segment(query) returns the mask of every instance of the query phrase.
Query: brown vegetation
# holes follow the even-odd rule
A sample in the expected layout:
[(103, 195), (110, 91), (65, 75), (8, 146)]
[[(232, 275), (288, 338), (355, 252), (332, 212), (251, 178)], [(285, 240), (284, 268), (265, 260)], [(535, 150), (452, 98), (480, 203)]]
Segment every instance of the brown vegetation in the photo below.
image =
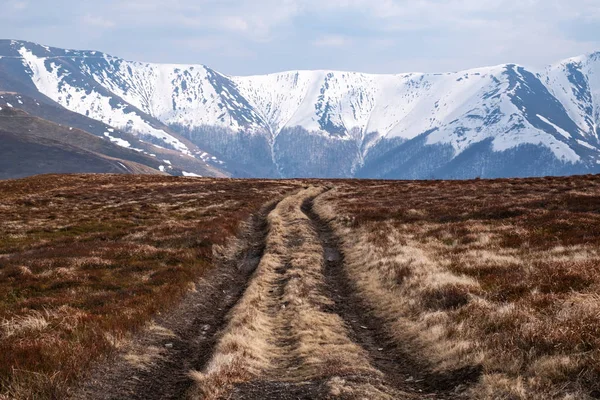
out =
[(322, 217), (328, 219), (343, 243), (347, 269), (359, 292), (375, 317), (383, 320), (388, 338), (432, 371), (451, 374), (457, 371), (482, 369), (482, 376), (469, 392), (476, 399), (537, 399), (560, 398), (583, 399), (600, 397), (600, 176), (457, 182), (347, 182), (317, 199), (316, 209)]
[[(64, 396), (69, 385), (83, 374), (91, 362), (124, 345), (132, 331), (144, 327), (161, 339), (138, 352), (126, 352), (127, 364), (149, 369), (166, 352), (163, 342), (179, 344), (177, 334), (149, 320), (178, 303), (201, 276), (229, 301), (213, 318), (203, 317), (188, 325), (191, 336), (207, 323), (201, 342), (203, 362), (182, 366), (186, 374), (193, 364), (199, 370), (191, 373), (197, 385), (190, 396), (200, 398), (438, 398), (509, 399), (599, 399), (600, 393), (600, 176), (452, 182), (312, 181), (318, 186), (299, 191), (300, 182), (250, 181), (113, 176), (46, 176), (0, 183), (0, 374), (2, 395), (20, 398), (54, 398)], [(253, 210), (284, 193), (289, 193), (268, 216), (262, 236), (221, 247)], [(220, 262), (235, 262), (222, 285), (208, 273)], [(244, 252), (251, 255), (253, 268), (244, 270)], [(235, 250), (250, 244), (261, 251)], [(170, 372), (177, 361), (175, 349)], [(207, 298), (185, 296), (190, 301)]]
[(0, 397), (24, 399), (63, 398), (71, 384), (96, 360), (108, 354), (129, 338), (131, 332), (146, 325), (152, 317), (176, 304), (213, 265), (213, 245), (221, 245), (237, 231), (239, 223), (264, 203), (294, 188), (292, 183), (269, 181), (240, 181), (139, 176), (91, 175), (60, 176), (56, 175), (0, 182), (0, 347)]

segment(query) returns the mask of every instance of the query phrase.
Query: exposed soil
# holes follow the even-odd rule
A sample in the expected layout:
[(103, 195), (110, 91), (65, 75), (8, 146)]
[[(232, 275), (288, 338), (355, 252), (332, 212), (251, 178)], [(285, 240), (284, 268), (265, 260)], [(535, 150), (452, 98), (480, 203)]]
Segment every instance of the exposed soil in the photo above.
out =
[[(157, 319), (156, 324), (176, 335), (165, 334), (163, 330), (148, 330), (133, 340), (126, 350), (111, 363), (104, 363), (93, 371), (90, 379), (74, 394), (73, 399), (137, 399), (141, 400), (164, 399), (183, 399), (193, 383), (188, 374), (192, 369), (201, 370), (210, 358), (219, 333), (226, 322), (226, 315), (242, 296), (253, 272), (257, 267), (265, 248), (265, 239), (268, 232), (267, 216), (278, 203), (273, 201), (252, 217), (241, 235), (242, 247), (234, 259), (223, 263), (197, 285), (196, 291), (190, 293), (176, 310)], [(148, 354), (155, 354), (159, 354), (147, 363), (141, 362), (137, 367), (130, 361)]]
[(326, 399), (331, 398), (330, 391), (327, 385), (327, 379), (322, 380), (298, 383), (265, 381), (253, 382), (242, 384), (237, 386), (229, 398), (233, 400), (305, 400)]

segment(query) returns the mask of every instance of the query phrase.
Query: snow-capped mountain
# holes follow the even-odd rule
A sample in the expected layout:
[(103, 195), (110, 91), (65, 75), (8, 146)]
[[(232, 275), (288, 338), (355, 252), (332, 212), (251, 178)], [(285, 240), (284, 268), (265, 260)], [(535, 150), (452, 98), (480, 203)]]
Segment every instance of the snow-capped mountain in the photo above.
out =
[(235, 176), (322, 177), (447, 178), (551, 175), (600, 172), (600, 53), (565, 60), (538, 72), (512, 64), (452, 73), (380, 75), (331, 71), (296, 71), (259, 76), (237, 77), (226, 76), (203, 65), (162, 65), (127, 61), (98, 52), (64, 50), (18, 41), (2, 41), (0, 45), (0, 90), (35, 91), (70, 110), (176, 150), (185, 155), (212, 159)]

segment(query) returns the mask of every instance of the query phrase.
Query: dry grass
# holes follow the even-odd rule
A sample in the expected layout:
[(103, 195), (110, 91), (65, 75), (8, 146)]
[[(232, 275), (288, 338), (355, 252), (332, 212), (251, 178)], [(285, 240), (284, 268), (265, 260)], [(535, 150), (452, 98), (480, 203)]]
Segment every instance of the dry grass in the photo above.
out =
[[(481, 366), (484, 373), (469, 393), (476, 399), (577, 399), (600, 398), (600, 177), (588, 177), (456, 182), (408, 182), (340, 181), (331, 183), (336, 189), (316, 198), (315, 210), (330, 223), (341, 239), (348, 275), (391, 341), (421, 364), (435, 372), (448, 373), (467, 367)], [(122, 346), (133, 331), (148, 326), (153, 316), (176, 304), (215, 263), (216, 258), (233, 256), (221, 250), (243, 220), (262, 204), (298, 187), (298, 183), (125, 176), (49, 176), (0, 182), (0, 387), (0, 397), (25, 399), (62, 398), (93, 362)], [(311, 188), (284, 199), (270, 215), (266, 251), (242, 300), (234, 307), (208, 368), (192, 374), (199, 384), (194, 395), (217, 399), (238, 383), (278, 382), (288, 384), (310, 381), (326, 382), (330, 395), (348, 398), (389, 398), (391, 391), (381, 384), (381, 374), (369, 362), (365, 350), (351, 340), (342, 319), (332, 311), (323, 276), (323, 249), (301, 206), (303, 201), (320, 193), (323, 189)], [(161, 349), (145, 354), (130, 354), (129, 363), (142, 368), (161, 355)]]
[(366, 352), (350, 339), (346, 328), (339, 315), (325, 311), (332, 301), (323, 293), (324, 279), (322, 269), (324, 264), (322, 247), (316, 232), (311, 227), (309, 218), (302, 212), (301, 207), (304, 201), (321, 193), (322, 189), (310, 188), (283, 200), (269, 216), (270, 231), (267, 240), (266, 251), (244, 296), (230, 314), (228, 325), (222, 336), (211, 361), (205, 371), (192, 373), (192, 377), (198, 382), (196, 398), (215, 399), (224, 397), (236, 383), (266, 381), (296, 383), (314, 380), (330, 380), (331, 393), (368, 394), (368, 398), (392, 398), (374, 385), (345, 382), (342, 377), (362, 376), (376, 382), (381, 376), (370, 364)]
[[(15, 181), (0, 181), (0, 346), (0, 397), (25, 399), (64, 398), (70, 387), (92, 363), (117, 348), (136, 330), (145, 326), (153, 316), (176, 304), (213, 265), (213, 246), (223, 245), (237, 231), (239, 223), (264, 203), (294, 188), (289, 182), (261, 181), (242, 181), (132, 176), (76, 176), (41, 176)], [(143, 364), (146, 360), (131, 360)]]
[(448, 372), (467, 366), (483, 366), (483, 375), (470, 393), (476, 399), (500, 399), (597, 398), (600, 393), (600, 176), (460, 182), (351, 182), (338, 185), (338, 189), (319, 198), (315, 206), (320, 215), (330, 220), (338, 235), (343, 238), (347, 268), (362, 296), (376, 315), (384, 321), (388, 336), (420, 361), (437, 371)]

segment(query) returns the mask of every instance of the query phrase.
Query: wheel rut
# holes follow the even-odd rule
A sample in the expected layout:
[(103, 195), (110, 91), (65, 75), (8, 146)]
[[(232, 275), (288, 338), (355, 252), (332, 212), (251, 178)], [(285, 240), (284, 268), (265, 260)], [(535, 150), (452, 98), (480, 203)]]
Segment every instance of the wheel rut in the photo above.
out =
[(302, 206), (302, 211), (309, 217), (312, 227), (317, 233), (322, 244), (325, 264), (323, 270), (325, 278), (327, 295), (334, 301), (330, 311), (341, 316), (349, 330), (350, 337), (364, 349), (368, 352), (371, 364), (384, 374), (384, 382), (395, 389), (415, 394), (416, 398), (441, 399), (455, 399), (460, 397), (459, 393), (455, 391), (455, 386), (451, 384), (445, 385), (442, 378), (428, 372), (426, 366), (420, 364), (407, 354), (401, 351), (386, 335), (383, 328), (383, 321), (375, 317), (369, 308), (364, 304), (344, 267), (344, 257), (340, 249), (340, 242), (327, 223), (320, 218), (313, 208), (315, 198), (305, 200)]
[[(385, 353), (386, 348), (379, 344), (377, 339), (368, 328), (364, 317), (356, 306), (347, 278), (340, 275), (343, 270), (343, 260), (336, 239), (312, 210), (312, 202), (321, 192), (297, 198), (282, 215), (284, 222), (280, 229), (285, 243), (280, 266), (273, 268), (272, 287), (267, 291), (276, 299), (266, 301), (270, 313), (274, 313), (272, 324), (273, 343), (281, 352), (273, 357), (270, 364), (250, 378), (237, 383), (227, 395), (214, 398), (245, 399), (292, 399), (357, 398), (390, 399), (438, 398), (425, 393), (420, 385), (411, 386), (406, 381), (409, 375), (397, 373), (397, 362)], [(307, 262), (306, 258), (309, 251), (312, 258)], [(308, 335), (317, 340), (307, 340)]]
[(266, 205), (248, 221), (237, 239), (237, 246), (232, 258), (223, 260), (218, 267), (197, 283), (195, 291), (189, 294), (175, 310), (158, 318), (153, 326), (133, 340), (127, 349), (108, 363), (103, 363), (96, 367), (87, 381), (71, 398), (90, 400), (137, 399), (141, 400), (166, 399), (182, 399), (193, 385), (193, 380), (189, 376), (190, 370), (203, 368), (210, 359), (220, 331), (227, 323), (226, 316), (243, 295), (251, 276), (263, 256), (268, 229), (267, 215), (276, 207), (277, 201)]

